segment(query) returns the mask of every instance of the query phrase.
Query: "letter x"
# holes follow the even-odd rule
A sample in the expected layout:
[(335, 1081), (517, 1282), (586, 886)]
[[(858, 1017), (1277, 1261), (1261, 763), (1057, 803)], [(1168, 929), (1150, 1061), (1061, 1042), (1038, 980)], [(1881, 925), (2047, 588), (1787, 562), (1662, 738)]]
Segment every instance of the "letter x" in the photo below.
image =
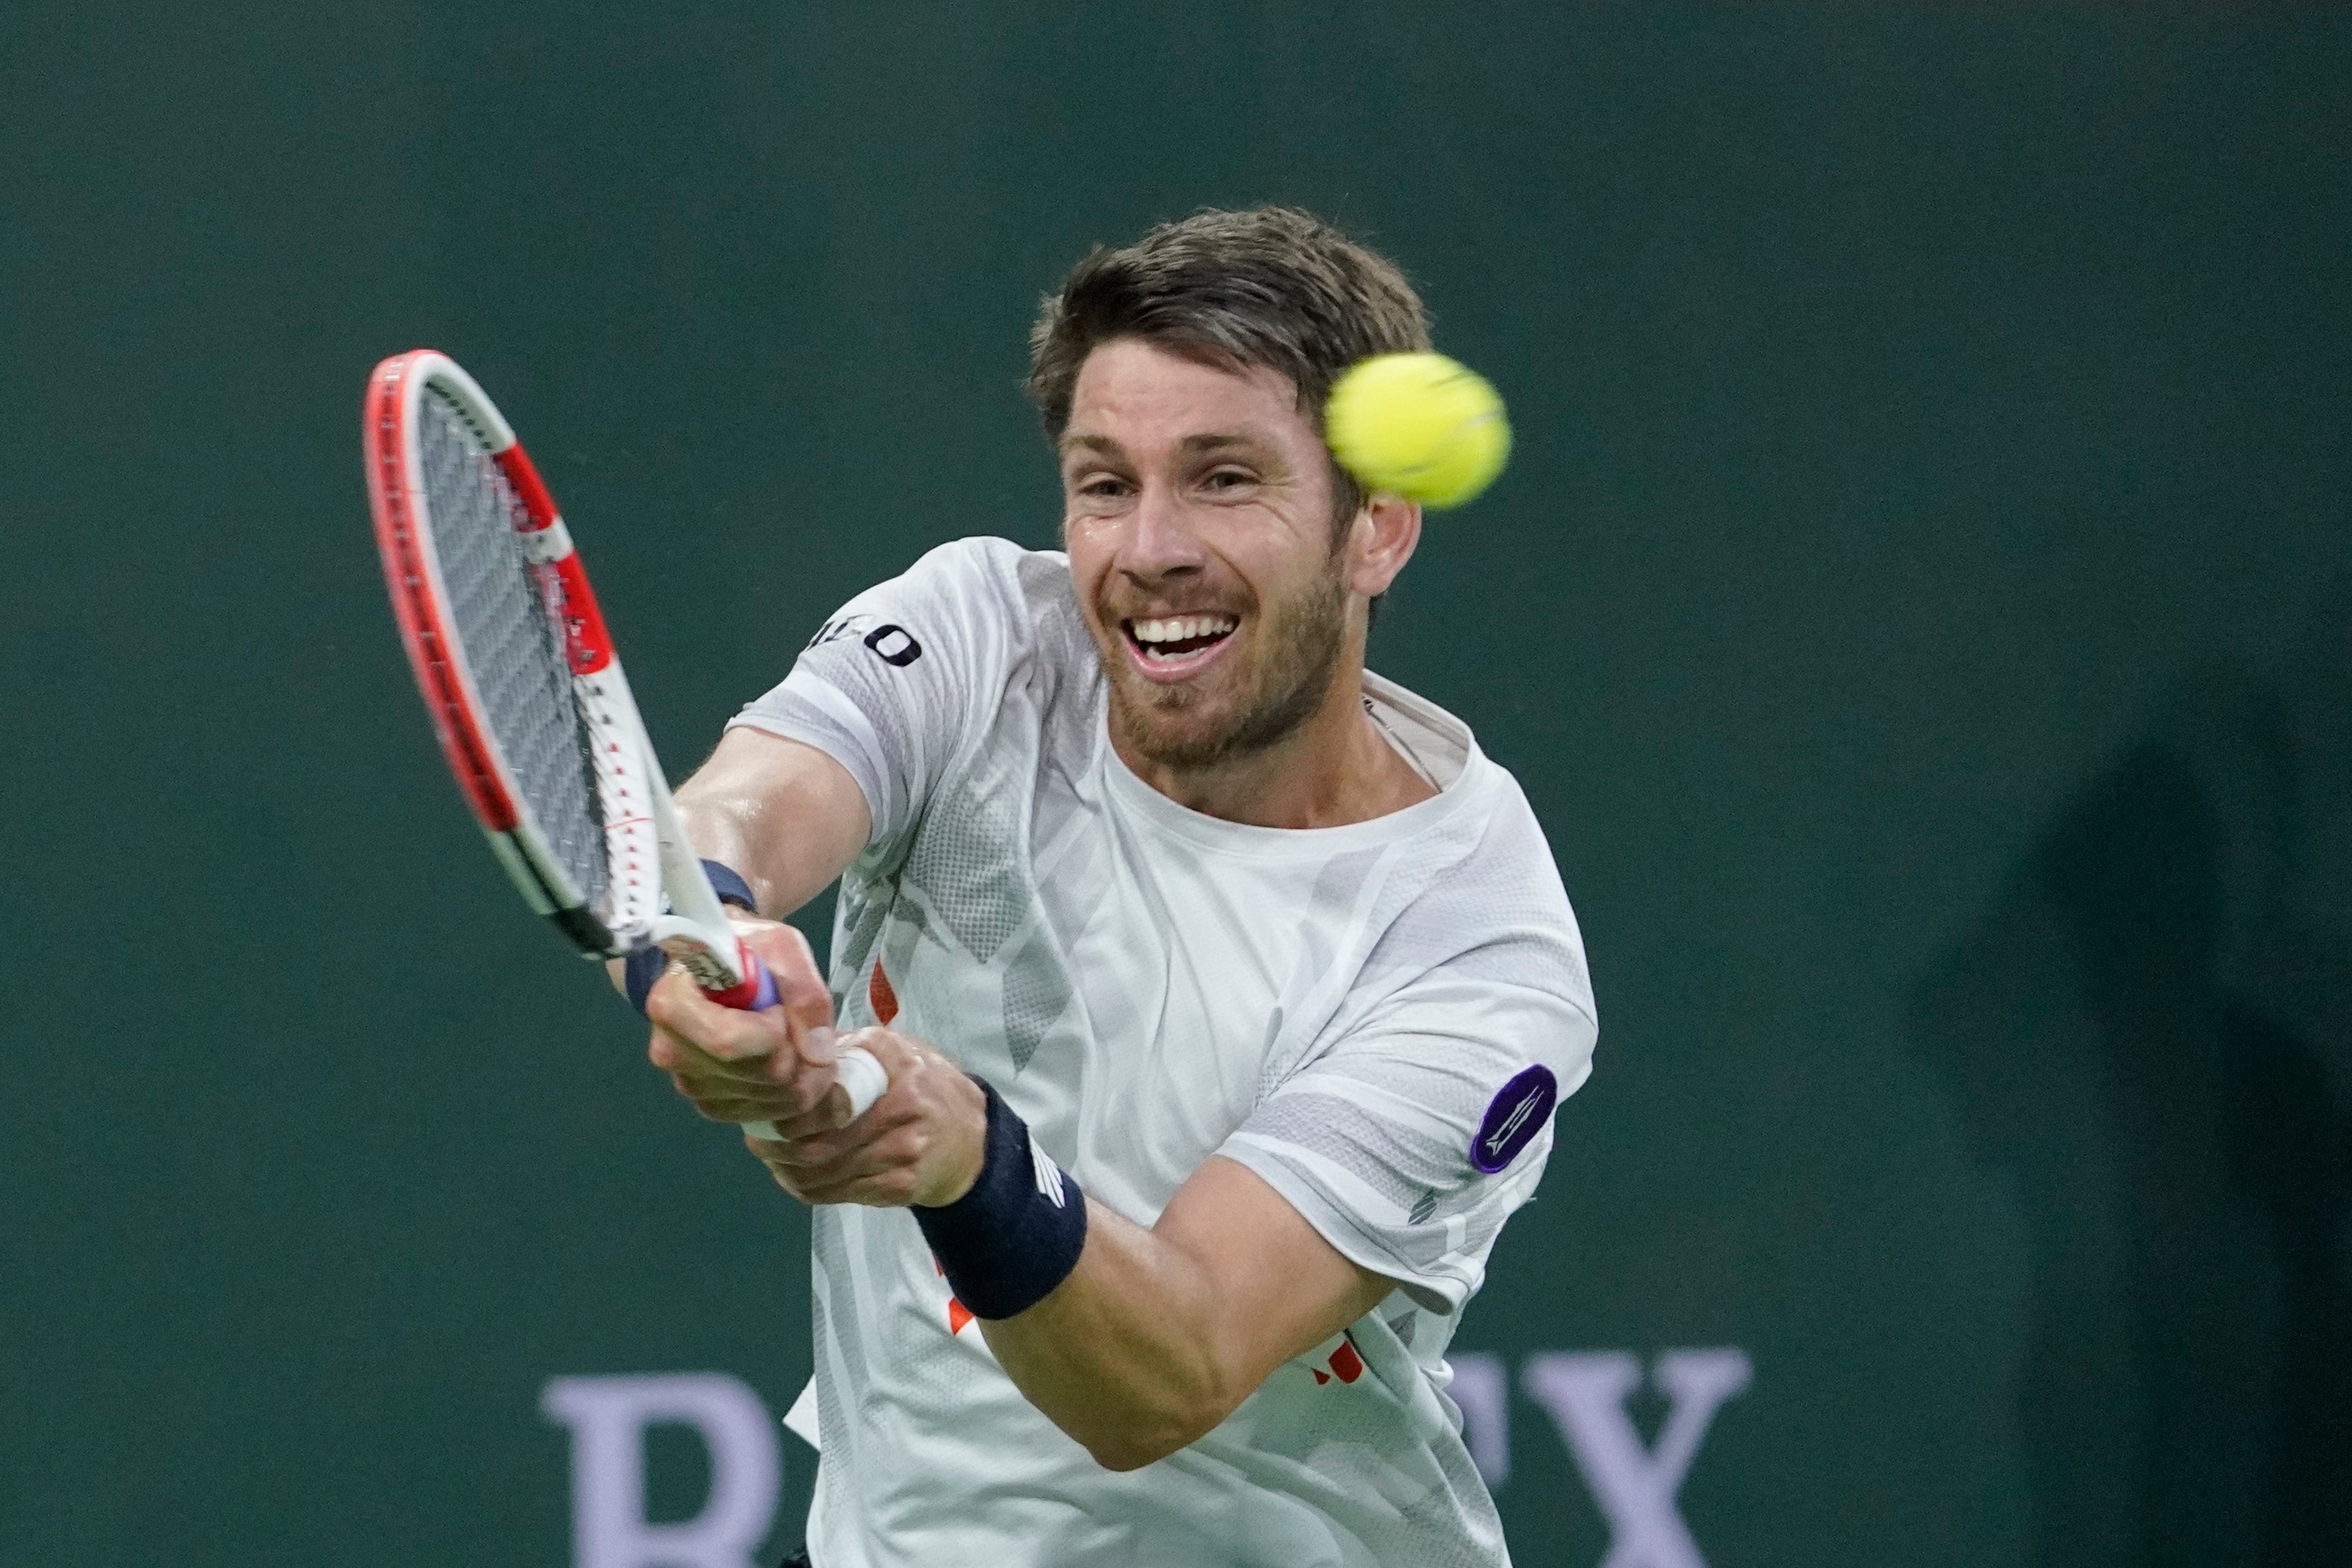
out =
[(1628, 1353), (1549, 1354), (1532, 1358), (1522, 1372), (1523, 1387), (1549, 1411), (1581, 1469), (1612, 1531), (1612, 1543), (1601, 1568), (1707, 1568), (1676, 1505), (1678, 1492), (1707, 1429), (1721, 1406), (1749, 1385), (1753, 1367), (1744, 1350), (1726, 1348), (1671, 1351), (1657, 1357), (1654, 1378), (1671, 1404), (1654, 1448), (1645, 1448), (1623, 1402), (1641, 1384), (1640, 1364)]

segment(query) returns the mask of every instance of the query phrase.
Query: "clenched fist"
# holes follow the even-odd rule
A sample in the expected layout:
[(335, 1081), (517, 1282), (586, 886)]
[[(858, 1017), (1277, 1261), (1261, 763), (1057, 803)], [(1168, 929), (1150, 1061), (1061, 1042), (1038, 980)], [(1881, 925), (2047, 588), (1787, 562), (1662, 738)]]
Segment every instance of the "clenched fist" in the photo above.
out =
[(857, 1030), (839, 1041), (872, 1051), (890, 1075), (889, 1089), (865, 1114), (843, 1125), (831, 1101), (806, 1113), (773, 1117), (782, 1142), (747, 1137), (747, 1143), (787, 1192), (811, 1205), (853, 1203), (879, 1207), (940, 1207), (961, 1197), (976, 1181), (986, 1152), (987, 1104), (979, 1084), (930, 1045), (912, 1036), (878, 1027)]

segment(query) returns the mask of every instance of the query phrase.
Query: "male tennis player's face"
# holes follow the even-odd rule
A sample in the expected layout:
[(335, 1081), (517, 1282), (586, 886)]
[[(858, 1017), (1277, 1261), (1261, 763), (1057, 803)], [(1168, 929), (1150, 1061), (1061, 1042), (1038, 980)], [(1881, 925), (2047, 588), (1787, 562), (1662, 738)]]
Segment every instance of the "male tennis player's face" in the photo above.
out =
[(1348, 645), (1349, 588), (1346, 551), (1335, 548), (1334, 494), (1327, 450), (1287, 378), (1269, 370), (1225, 371), (1174, 356), (1135, 340), (1116, 340), (1093, 350), (1079, 372), (1059, 455), (1066, 496), (1065, 533), (1079, 604), (1097, 643), (1108, 680), (1115, 734), (1147, 760), (1179, 768), (1208, 768), (1271, 745), (1292, 733), (1324, 705)]

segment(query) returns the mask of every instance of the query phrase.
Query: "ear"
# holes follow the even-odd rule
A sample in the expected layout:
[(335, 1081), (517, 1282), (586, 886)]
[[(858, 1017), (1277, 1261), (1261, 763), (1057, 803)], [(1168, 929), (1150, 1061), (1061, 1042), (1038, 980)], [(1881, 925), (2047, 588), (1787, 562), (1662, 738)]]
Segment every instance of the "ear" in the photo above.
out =
[(1375, 493), (1352, 521), (1346, 545), (1349, 591), (1369, 599), (1385, 592), (1414, 552), (1421, 534), (1422, 507), (1392, 494)]

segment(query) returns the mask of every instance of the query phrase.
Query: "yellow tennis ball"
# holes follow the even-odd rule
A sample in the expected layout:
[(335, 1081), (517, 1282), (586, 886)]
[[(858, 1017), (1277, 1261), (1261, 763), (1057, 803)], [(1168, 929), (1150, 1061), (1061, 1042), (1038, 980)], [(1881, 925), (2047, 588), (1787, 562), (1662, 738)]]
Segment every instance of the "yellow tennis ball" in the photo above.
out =
[(1500, 473), (1509, 452), (1510, 434), (1501, 399), (1489, 382), (1457, 361), (1432, 351), (1379, 355), (1352, 365), (1333, 387), (1324, 412), (1327, 441), (1341, 465), (1369, 490), (1391, 493), (1433, 508), (1455, 507), (1474, 498)]

